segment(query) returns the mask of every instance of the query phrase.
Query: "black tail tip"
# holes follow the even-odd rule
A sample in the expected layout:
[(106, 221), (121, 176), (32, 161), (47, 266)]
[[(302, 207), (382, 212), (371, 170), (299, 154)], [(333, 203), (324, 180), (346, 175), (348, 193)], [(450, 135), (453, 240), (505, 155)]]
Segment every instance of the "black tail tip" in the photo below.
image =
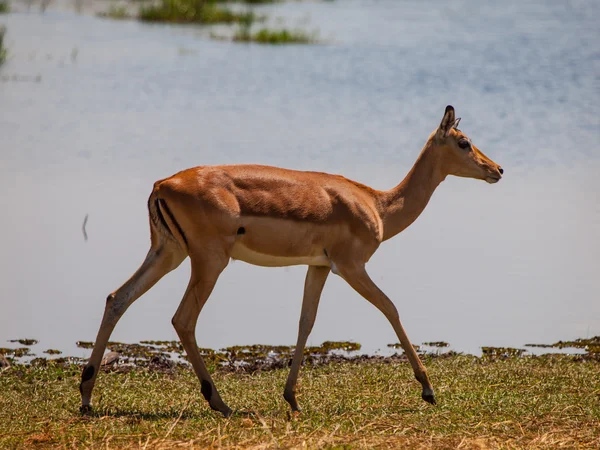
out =
[(422, 395), (422, 399), (427, 402), (433, 405), (436, 405), (437, 403), (434, 394), (427, 394), (423, 393)]

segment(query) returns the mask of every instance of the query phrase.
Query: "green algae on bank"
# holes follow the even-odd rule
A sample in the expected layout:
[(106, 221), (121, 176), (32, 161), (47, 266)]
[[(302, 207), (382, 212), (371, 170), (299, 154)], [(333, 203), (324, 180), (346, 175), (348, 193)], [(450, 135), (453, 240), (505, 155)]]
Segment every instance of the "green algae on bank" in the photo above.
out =
[(580, 338), (573, 340), (561, 341), (551, 344), (526, 344), (525, 347), (551, 348), (564, 349), (573, 348), (585, 350), (586, 353), (591, 354), (595, 354), (600, 355), (600, 336), (597, 336), (589, 338)]
[(14, 358), (21, 358), (25, 357), (34, 356), (35, 355), (31, 352), (29, 348), (25, 347), (22, 347), (14, 349), (8, 348), (0, 348), (0, 354)]
[(43, 352), (50, 355), (58, 355), (63, 353), (59, 350), (55, 349), (48, 349)]
[(426, 346), (440, 348), (445, 348), (449, 346), (449, 343), (444, 341), (432, 341), (430, 342), (423, 342), (423, 345)]
[(9, 340), (9, 342), (14, 343), (20, 343), (21, 345), (30, 346), (37, 344), (39, 341), (35, 339), (11, 339), (13, 340)]

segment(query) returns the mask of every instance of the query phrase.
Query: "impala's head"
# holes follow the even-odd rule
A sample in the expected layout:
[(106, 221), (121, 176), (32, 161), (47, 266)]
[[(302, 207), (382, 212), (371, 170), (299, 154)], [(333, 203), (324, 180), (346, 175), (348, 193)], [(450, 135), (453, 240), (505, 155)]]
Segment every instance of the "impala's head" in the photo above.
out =
[(497, 164), (486, 156), (473, 144), (468, 136), (458, 129), (460, 118), (456, 119), (454, 108), (449, 105), (445, 108), (445, 112), (439, 127), (432, 135), (433, 142), (441, 162), (441, 166), (444, 174), (485, 180), (487, 183), (497, 183), (501, 178), (504, 170)]

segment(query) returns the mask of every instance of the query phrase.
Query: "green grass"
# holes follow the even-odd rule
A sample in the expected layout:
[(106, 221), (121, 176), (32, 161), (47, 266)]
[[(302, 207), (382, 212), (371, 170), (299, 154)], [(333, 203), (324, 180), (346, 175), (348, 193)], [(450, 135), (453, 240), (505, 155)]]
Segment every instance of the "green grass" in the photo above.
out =
[(51, 363), (46, 368), (16, 365), (0, 373), (0, 448), (193, 448), (459, 448), (600, 448), (600, 362), (566, 356), (520, 357), (477, 357), (459, 355), (441, 358), (426, 358), (425, 362), (437, 393), (438, 405), (434, 407), (420, 400), (420, 385), (415, 381), (409, 364), (400, 362), (343, 362), (302, 369), (297, 396), (305, 410), (293, 416), (282, 397), (287, 368), (252, 374), (214, 372), (215, 383), (225, 401), (237, 411), (248, 411), (226, 420), (209, 409), (200, 392), (200, 385), (191, 369), (179, 367), (170, 372), (155, 372), (141, 368), (126, 372), (101, 372), (94, 393), (95, 413), (88, 417), (80, 417), (78, 385), (82, 368), (75, 366), (60, 367)]
[(234, 36), (234, 41), (247, 42), (254, 42), (264, 44), (304, 44), (315, 43), (317, 42), (316, 37), (301, 30), (292, 30), (282, 29), (274, 30), (263, 28), (256, 32), (252, 33), (244, 28), (240, 28)]
[(244, 12), (236, 12), (229, 9), (217, 6), (213, 1), (199, 0), (161, 0), (158, 4), (149, 6), (141, 7), (139, 13), (139, 20), (157, 22), (192, 23), (208, 24), (227, 23), (234, 23), (245, 20), (255, 20), (256, 16), (252, 11)]
[(111, 5), (107, 11), (98, 13), (98, 16), (103, 17), (119, 20), (129, 19), (131, 17), (126, 6)]

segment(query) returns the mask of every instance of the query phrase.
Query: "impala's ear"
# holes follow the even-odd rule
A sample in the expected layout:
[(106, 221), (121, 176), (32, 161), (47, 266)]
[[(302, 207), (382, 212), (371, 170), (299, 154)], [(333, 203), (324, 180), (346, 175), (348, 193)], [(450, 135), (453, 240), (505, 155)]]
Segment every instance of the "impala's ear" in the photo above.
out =
[(456, 121), (454, 108), (450, 105), (448, 105), (445, 110), (445, 112), (437, 132), (438, 136), (444, 138), (450, 134), (450, 130), (454, 127)]
[(456, 119), (453, 126), (454, 129), (458, 130), (458, 126), (461, 120), (460, 116), (459, 118)]

